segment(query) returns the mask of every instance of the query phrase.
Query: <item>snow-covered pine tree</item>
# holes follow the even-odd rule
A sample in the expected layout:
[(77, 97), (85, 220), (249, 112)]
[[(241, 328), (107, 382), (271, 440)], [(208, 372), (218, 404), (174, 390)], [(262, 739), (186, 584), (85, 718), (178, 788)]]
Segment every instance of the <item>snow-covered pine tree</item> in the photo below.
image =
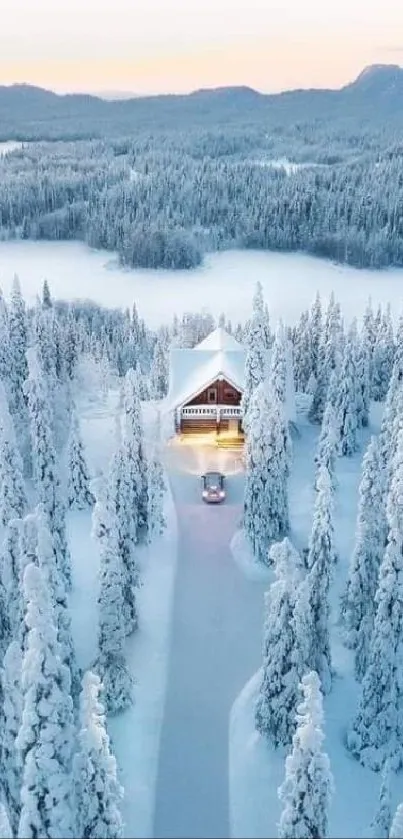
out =
[(378, 807), (370, 827), (371, 835), (373, 839), (388, 839), (392, 822), (390, 781), (391, 771), (389, 761), (386, 760), (382, 770), (381, 782), (379, 796)]
[(9, 385), (9, 378), (11, 374), (11, 355), (10, 348), (9, 327), (8, 312), (7, 305), (4, 299), (2, 292), (0, 288), (0, 382), (4, 383), (7, 389)]
[(16, 747), (16, 740), (21, 725), (22, 715), (22, 695), (21, 691), (22, 653), (19, 641), (13, 640), (9, 645), (4, 657), (1, 678), (3, 697), (1, 753), (1, 766), (2, 790), (8, 809), (13, 834), (17, 834), (21, 807), (21, 797), (22, 763), (20, 754)]
[(54, 549), (54, 544), (49, 526), (49, 520), (40, 504), (35, 512), (37, 529), (37, 560), (50, 594), (57, 631), (57, 636), (63, 663), (69, 667), (71, 678), (71, 693), (74, 701), (78, 701), (80, 689), (80, 673), (76, 657), (71, 628), (71, 619), (66, 590), (66, 584), (64, 576), (57, 565)]
[(276, 331), (275, 340), (271, 350), (269, 379), (271, 387), (279, 402), (284, 405), (286, 400), (287, 378), (287, 346), (284, 326), (281, 321)]
[(42, 304), (43, 308), (51, 308), (52, 306), (52, 300), (50, 292), (49, 285), (47, 279), (45, 279), (42, 286)]
[(311, 370), (317, 379), (321, 359), (320, 358), (319, 350), (322, 340), (322, 306), (319, 292), (317, 291), (315, 299), (311, 307), (309, 322), (310, 335), (311, 357)]
[(98, 656), (94, 668), (102, 682), (102, 698), (108, 713), (115, 713), (128, 707), (132, 702), (133, 681), (127, 666), (125, 658), (125, 637), (123, 592), (125, 581), (124, 570), (118, 546), (118, 539), (114, 522), (112, 521), (109, 531), (102, 539), (100, 545), (100, 589), (98, 598), (99, 618), (98, 641)]
[(11, 518), (21, 517), (26, 512), (27, 501), (25, 487), (22, 473), (23, 467), (19, 451), (16, 442), (12, 420), (9, 412), (7, 396), (4, 385), (0, 380), (0, 523), (5, 527)]
[(372, 437), (363, 460), (361, 481), (360, 485), (354, 550), (351, 559), (346, 589), (341, 602), (341, 617), (345, 632), (345, 639), (348, 646), (355, 648), (355, 671), (358, 679), (362, 679), (367, 667), (375, 614), (375, 596), (378, 584), (379, 570), (384, 551), (383, 512), (383, 492), (382, 471), (378, 441), (376, 437)]
[(150, 374), (150, 394), (153, 399), (160, 400), (166, 396), (168, 388), (168, 367), (166, 353), (160, 340), (157, 340), (155, 345)]
[(388, 544), (380, 567), (378, 588), (376, 594), (376, 612), (366, 671), (363, 678), (358, 709), (347, 737), (347, 746), (361, 763), (378, 771), (386, 758), (390, 758), (391, 768), (398, 769), (403, 763), (403, 725), (401, 719), (401, 711), (403, 688), (400, 674), (401, 662), (401, 641), (403, 628), (403, 430), (398, 437), (393, 467), (393, 475), (387, 505), (387, 515), (389, 527)]
[(70, 508), (81, 509), (91, 506), (94, 502), (94, 498), (90, 490), (90, 482), (87, 465), (85, 458), (84, 448), (80, 433), (78, 418), (74, 410), (71, 419), (71, 424), (67, 450), (68, 490), (68, 504)]
[(338, 380), (338, 391), (336, 408), (340, 439), (339, 449), (340, 454), (351, 456), (358, 448), (357, 434), (359, 422), (358, 406), (357, 401), (357, 374), (355, 330), (351, 329), (348, 334), (344, 349), (343, 358), (340, 373)]
[(379, 327), (377, 331), (375, 345), (373, 353), (373, 387), (372, 396), (375, 401), (382, 401), (386, 396), (392, 371), (394, 354), (394, 347), (393, 328), (389, 304), (386, 311), (387, 312), (383, 313)]
[(135, 509), (136, 499), (133, 492), (133, 464), (131, 457), (133, 450), (126, 437), (124, 441), (116, 451), (111, 463), (107, 494), (108, 519), (110, 528), (116, 535), (116, 545), (122, 565), (122, 574), (123, 615), (125, 632), (128, 636), (138, 627), (138, 618), (136, 598), (136, 590), (139, 585), (139, 570), (136, 559), (136, 522)]
[(118, 782), (116, 761), (112, 753), (106, 727), (104, 708), (99, 698), (101, 687), (100, 677), (88, 670), (84, 675), (80, 706), (80, 727), (78, 737), (78, 750), (74, 759), (74, 774), (75, 800), (77, 812), (77, 835), (81, 837), (96, 837), (100, 839), (117, 839), (123, 835), (123, 825), (120, 810), (120, 804), (123, 797), (123, 789)]
[(310, 659), (321, 680), (323, 693), (328, 693), (331, 686), (331, 662), (329, 628), (329, 591), (335, 558), (333, 519), (333, 495), (330, 476), (325, 466), (321, 466), (318, 471), (317, 480), (317, 490), (315, 500), (312, 528), (307, 559), (308, 573), (306, 578), (309, 594), (309, 600), (311, 612), (310, 647), (311, 652)]
[(28, 331), (26, 309), (22, 295), (19, 281), (17, 276), (14, 277), (8, 312), (8, 327), (10, 360), (10, 374), (8, 378), (8, 392), (10, 412), (13, 418), (18, 446), (23, 460), (25, 473), (30, 475), (30, 457), (29, 422), (23, 387), (28, 373), (28, 369), (26, 356)]
[(299, 695), (299, 684), (301, 676), (293, 619), (296, 593), (303, 571), (303, 561), (287, 537), (282, 542), (274, 544), (270, 550), (270, 561), (273, 565), (276, 578), (266, 595), (266, 613), (264, 631), (262, 678), (255, 708), (255, 724), (258, 731), (269, 739), (276, 747), (280, 745), (289, 746), (295, 729), (295, 712)]
[(148, 474), (148, 509), (147, 520), (148, 522), (147, 535), (149, 543), (156, 537), (160, 536), (166, 526), (166, 522), (164, 514), (164, 500), (166, 489), (163, 467), (158, 452), (155, 444), (149, 459)]
[(309, 381), (314, 374), (311, 367), (312, 360), (311, 343), (311, 335), (309, 325), (309, 313), (306, 309), (301, 315), (294, 334), (294, 367), (295, 387), (298, 392), (306, 392)]
[(249, 405), (252, 395), (257, 386), (265, 379), (268, 372), (269, 352), (271, 341), (270, 328), (264, 306), (262, 287), (258, 281), (253, 300), (253, 309), (251, 318), (246, 325), (245, 334), (246, 353), (245, 364), (245, 381), (242, 399), (243, 419), (244, 428), (247, 428)]
[(124, 443), (127, 459), (131, 466), (130, 480), (132, 484), (133, 501), (132, 514), (135, 524), (136, 539), (139, 540), (143, 529), (146, 534), (147, 528), (148, 494), (147, 461), (145, 450), (144, 435), (141, 412), (139, 388), (135, 372), (130, 368), (125, 377), (124, 408)]
[(403, 803), (400, 803), (397, 807), (392, 823), (389, 835), (389, 839), (402, 839), (403, 835)]
[(248, 427), (245, 450), (246, 472), (245, 479), (243, 524), (246, 537), (250, 544), (256, 560), (267, 564), (269, 546), (287, 533), (289, 525), (287, 482), (288, 465), (287, 440), (287, 432), (282, 408), (266, 383), (262, 383), (255, 389), (250, 403)]
[(71, 774), (74, 731), (73, 714), (73, 704), (70, 693), (71, 688), (69, 668), (64, 664), (58, 642), (53, 607), (41, 569), (33, 564), (29, 564), (24, 571), (24, 593), (26, 604), (25, 620), (28, 632), (22, 667), (22, 689), (23, 705), (21, 726), (16, 741), (16, 748), (20, 752), (22, 764), (21, 811), (18, 832), (19, 839), (34, 839), (38, 837), (71, 837), (75, 832), (71, 796)]
[(336, 485), (335, 467), (339, 440), (337, 430), (337, 424), (335, 410), (330, 400), (328, 400), (325, 409), (315, 457), (316, 474), (315, 475), (315, 489), (317, 489), (317, 483), (318, 473), (321, 466), (326, 467), (330, 477), (333, 489)]
[(362, 342), (368, 353), (369, 361), (370, 396), (372, 396), (373, 362), (373, 356), (376, 339), (376, 332), (375, 321), (371, 297), (369, 299), (364, 313), (361, 334)]
[(328, 756), (323, 750), (323, 709), (319, 678), (315, 672), (311, 671), (302, 678), (301, 687), (303, 699), (297, 710), (297, 728), (293, 737), (291, 753), (286, 757), (284, 780), (278, 791), (280, 801), (283, 807), (279, 824), (279, 839), (325, 839), (328, 831), (328, 816), (333, 787), (333, 779)]
[(4, 539), (1, 550), (1, 583), (4, 588), (5, 596), (6, 611), (2, 613), (2, 618), (7, 616), (10, 638), (17, 638), (20, 628), (22, 612), (22, 596), (20, 580), (20, 574), (21, 564), (20, 553), (21, 549), (20, 544), (21, 520), (14, 519), (9, 521), (5, 533)]
[(65, 575), (66, 585), (71, 587), (71, 560), (67, 544), (65, 524), (65, 509), (58, 472), (56, 455), (51, 428), (51, 418), (47, 394), (36, 353), (33, 349), (29, 354), (30, 373), (24, 388), (27, 394), (30, 417), (33, 469), (39, 503), (43, 504), (45, 512), (49, 519), (49, 525), (52, 535), (58, 568)]
[(367, 427), (369, 423), (369, 418), (371, 395), (371, 363), (370, 348), (362, 335), (360, 342), (358, 340), (357, 353), (357, 382), (359, 413), (359, 421), (363, 427)]

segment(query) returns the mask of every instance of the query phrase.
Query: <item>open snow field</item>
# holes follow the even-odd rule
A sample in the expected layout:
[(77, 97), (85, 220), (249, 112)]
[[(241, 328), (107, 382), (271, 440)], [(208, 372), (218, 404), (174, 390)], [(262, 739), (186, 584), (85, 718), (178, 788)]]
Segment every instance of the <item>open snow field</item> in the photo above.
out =
[(347, 319), (362, 314), (370, 294), (375, 305), (390, 301), (394, 315), (400, 314), (403, 270), (392, 269), (379, 271), (359, 270), (300, 254), (283, 254), (259, 251), (231, 251), (209, 254), (204, 265), (191, 271), (173, 271), (120, 268), (113, 254), (105, 251), (94, 251), (80, 243), (12, 241), (0, 243), (0, 286), (8, 297), (14, 273), (19, 274), (24, 297), (31, 302), (40, 291), (45, 277), (49, 282), (52, 295), (60, 299), (89, 298), (109, 307), (132, 306), (135, 299), (140, 314), (152, 328), (172, 318), (173, 314), (206, 309), (217, 317), (222, 311), (233, 321), (244, 321), (251, 311), (252, 298), (257, 280), (262, 283), (264, 296), (274, 322), (281, 316), (291, 325), (312, 302), (318, 289), (325, 303), (333, 289)]

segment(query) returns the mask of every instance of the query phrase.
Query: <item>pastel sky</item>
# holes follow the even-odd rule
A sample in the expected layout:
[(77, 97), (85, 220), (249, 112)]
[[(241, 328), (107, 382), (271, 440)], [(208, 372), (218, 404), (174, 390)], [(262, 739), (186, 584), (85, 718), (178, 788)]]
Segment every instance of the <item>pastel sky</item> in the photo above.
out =
[(403, 0), (95, 0), (11, 0), (1, 12), (0, 41), (0, 85), (24, 81), (61, 91), (132, 91), (137, 93), (182, 92), (206, 86), (247, 84), (263, 91), (276, 91), (287, 88), (317, 86), (338, 87), (355, 77), (365, 65), (382, 62), (403, 64)]

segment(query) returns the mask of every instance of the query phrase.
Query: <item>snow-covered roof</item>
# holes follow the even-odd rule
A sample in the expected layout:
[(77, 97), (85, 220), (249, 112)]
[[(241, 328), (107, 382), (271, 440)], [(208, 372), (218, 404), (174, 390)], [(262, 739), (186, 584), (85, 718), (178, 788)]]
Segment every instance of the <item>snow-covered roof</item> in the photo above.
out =
[[(222, 328), (217, 328), (193, 349), (171, 348), (170, 353), (169, 388), (165, 404), (165, 410), (172, 411), (182, 407), (220, 377), (224, 379), (235, 388), (242, 393), (244, 388), (246, 349)], [(287, 375), (286, 413), (289, 420), (295, 420), (295, 397), (293, 384), (292, 359), (290, 351)]]
[(200, 351), (221, 351), (225, 352), (229, 351), (240, 352), (244, 352), (244, 349), (240, 343), (222, 327), (218, 327), (203, 340), (199, 344), (194, 347), (195, 350)]

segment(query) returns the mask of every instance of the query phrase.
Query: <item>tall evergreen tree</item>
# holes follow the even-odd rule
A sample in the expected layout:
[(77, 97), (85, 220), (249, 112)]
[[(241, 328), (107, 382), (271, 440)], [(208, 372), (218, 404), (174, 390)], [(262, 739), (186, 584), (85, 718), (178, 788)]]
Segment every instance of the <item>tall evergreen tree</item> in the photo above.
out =
[(336, 484), (335, 467), (339, 440), (337, 430), (337, 420), (334, 408), (331, 401), (328, 399), (324, 413), (322, 423), (321, 430), (315, 455), (316, 477), (315, 475), (315, 488), (317, 488), (317, 480), (319, 471), (322, 466), (327, 468), (333, 488)]
[(26, 649), (23, 656), (22, 675), (23, 708), (21, 725), (16, 742), (16, 748), (20, 753), (23, 766), (21, 796), (21, 810), (18, 834), (19, 839), (34, 839), (38, 837), (67, 837), (75, 835), (71, 802), (71, 767), (74, 730), (69, 668), (63, 664), (57, 638), (57, 632), (52, 605), (41, 570), (31, 563), (26, 568), (24, 574), (24, 593), (27, 606), (25, 619), (28, 630)]
[(245, 372), (245, 381), (242, 402), (244, 428), (247, 427), (249, 404), (255, 389), (266, 377), (268, 372), (269, 352), (271, 344), (270, 328), (264, 306), (262, 287), (258, 281), (253, 300), (253, 307), (252, 316), (246, 327), (245, 341), (246, 345)]
[(382, 401), (386, 396), (392, 371), (394, 354), (394, 346), (393, 329), (390, 308), (390, 305), (382, 316), (377, 332), (375, 345), (373, 353), (373, 390), (372, 395), (375, 401)]
[(30, 453), (28, 417), (23, 388), (28, 372), (26, 355), (28, 335), (26, 308), (21, 292), (20, 284), (17, 276), (15, 276), (13, 283), (8, 313), (8, 325), (10, 360), (9, 392), (10, 410), (15, 426), (17, 440), (26, 473), (30, 474)]
[(372, 437), (363, 460), (362, 475), (360, 486), (354, 551), (351, 560), (346, 590), (342, 600), (342, 617), (347, 644), (355, 649), (355, 675), (361, 680), (367, 667), (375, 613), (375, 597), (378, 584), (379, 570), (384, 550), (384, 535), (382, 526), (383, 516), (383, 494), (382, 471), (378, 441), (376, 437)]
[(323, 751), (323, 709), (319, 678), (315, 672), (311, 671), (304, 676), (301, 683), (303, 699), (297, 710), (297, 728), (293, 737), (291, 753), (286, 757), (285, 770), (285, 778), (279, 789), (279, 797), (283, 807), (279, 824), (279, 839), (325, 839), (328, 833), (328, 816), (333, 787), (333, 779), (328, 756)]
[(377, 810), (371, 824), (371, 836), (375, 839), (389, 839), (392, 818), (391, 807), (391, 801), (390, 778), (391, 773), (389, 761), (387, 759), (382, 770), (381, 783)]
[(399, 434), (387, 509), (389, 532), (388, 542), (379, 573), (379, 581), (376, 597), (376, 612), (366, 671), (363, 680), (358, 709), (347, 738), (348, 749), (364, 764), (378, 771), (386, 758), (390, 758), (392, 768), (398, 769), (403, 763), (403, 726), (401, 720), (402, 686), (400, 671), (401, 667), (401, 642), (403, 627), (403, 430)]
[(246, 536), (258, 561), (268, 564), (268, 551), (270, 544), (286, 534), (289, 526), (287, 483), (288, 462), (286, 445), (287, 437), (283, 412), (275, 396), (264, 382), (254, 391), (250, 405), (245, 457), (246, 461), (246, 472), (244, 498), (244, 527)]
[(166, 396), (168, 388), (168, 367), (166, 353), (160, 340), (157, 340), (154, 351), (150, 374), (150, 392), (153, 398), (158, 400), (163, 398)]
[(269, 375), (271, 387), (281, 405), (284, 405), (286, 400), (287, 386), (287, 345), (284, 327), (281, 322), (277, 329), (274, 343), (271, 352), (270, 367), (270, 371)]
[(400, 803), (397, 807), (391, 826), (389, 835), (389, 839), (400, 839), (403, 835), (403, 803)]
[(162, 464), (155, 445), (149, 459), (148, 478), (148, 511), (147, 515), (148, 527), (148, 539), (150, 542), (156, 537), (160, 536), (166, 526), (166, 522), (164, 514), (164, 499), (166, 488)]
[(135, 522), (136, 540), (140, 539), (142, 529), (147, 530), (147, 520), (148, 498), (147, 460), (145, 451), (144, 434), (141, 411), (138, 382), (134, 371), (130, 369), (125, 376), (124, 397), (124, 438), (125, 456), (131, 467), (130, 481), (132, 485), (133, 501), (132, 515)]
[(286, 746), (290, 744), (295, 728), (295, 711), (299, 694), (300, 670), (297, 642), (295, 634), (294, 619), (295, 596), (302, 574), (302, 560), (287, 537), (280, 543), (274, 544), (270, 550), (270, 560), (273, 565), (276, 578), (266, 595), (266, 614), (264, 632), (262, 677), (255, 709), (255, 722), (257, 730), (271, 740), (276, 747), (280, 744)]
[(65, 575), (66, 585), (71, 587), (71, 560), (67, 543), (65, 525), (65, 506), (63, 502), (51, 427), (51, 419), (47, 395), (36, 353), (32, 352), (30, 356), (30, 374), (25, 387), (28, 399), (30, 418), (34, 475), (39, 502), (43, 504), (44, 510), (48, 518), (54, 544), (54, 550), (59, 570)]
[(13, 640), (8, 647), (4, 659), (1, 678), (3, 696), (1, 762), (2, 789), (7, 806), (13, 835), (17, 833), (20, 815), (21, 803), (22, 765), (20, 752), (16, 749), (16, 742), (22, 719), (22, 695), (21, 691), (22, 655), (20, 644), (17, 640)]
[(22, 472), (22, 463), (19, 451), (17, 447), (13, 426), (9, 411), (5, 387), (0, 380), (0, 522), (4, 527), (13, 518), (21, 517), (26, 510), (27, 502), (25, 487)]
[(125, 659), (125, 651), (124, 601), (123, 594), (125, 579), (124, 570), (118, 547), (118, 537), (112, 521), (109, 530), (100, 542), (100, 590), (98, 599), (99, 615), (98, 642), (98, 655), (95, 668), (102, 681), (102, 696), (107, 712), (115, 713), (129, 706), (132, 702), (133, 683)]
[(133, 464), (130, 458), (132, 449), (127, 446), (126, 441), (118, 448), (112, 460), (110, 471), (107, 494), (108, 515), (110, 532), (114, 532), (116, 536), (116, 546), (122, 566), (122, 584), (124, 629), (127, 635), (136, 629), (138, 624), (138, 618), (136, 598), (136, 590), (139, 584), (139, 570), (136, 558), (136, 519), (133, 513), (135, 509), (134, 505), (136, 501), (133, 492), (132, 470)]
[(111, 751), (109, 738), (107, 733), (104, 709), (99, 697), (101, 689), (101, 683), (98, 676), (90, 671), (84, 675), (81, 702), (80, 725), (78, 751), (74, 760), (74, 773), (75, 797), (78, 819), (78, 835), (84, 837), (99, 837), (99, 839), (117, 839), (123, 835), (123, 825), (120, 810), (120, 803), (123, 796), (123, 789), (118, 783), (116, 761)]
[(308, 588), (311, 613), (311, 624), (309, 640), (310, 644), (310, 660), (321, 680), (323, 693), (327, 693), (330, 689), (331, 683), (331, 661), (329, 631), (329, 591), (335, 557), (333, 522), (333, 504), (331, 480), (326, 467), (321, 466), (318, 472), (317, 485), (312, 528), (307, 559), (308, 571), (306, 580)]
[(357, 372), (355, 335), (354, 330), (350, 330), (345, 346), (343, 355), (343, 359), (338, 382), (338, 391), (336, 408), (338, 416), (338, 422), (340, 437), (340, 442), (339, 446), (341, 454), (351, 456), (358, 448), (357, 434), (359, 421), (357, 398)]
[(71, 422), (67, 453), (68, 487), (68, 504), (70, 508), (83, 509), (90, 506), (95, 502), (89, 486), (90, 482), (85, 456), (83, 443), (81, 438), (77, 414), (73, 412)]
[(10, 638), (17, 638), (20, 627), (22, 612), (22, 596), (20, 580), (21, 568), (21, 549), (20, 545), (21, 525), (20, 520), (9, 520), (6, 530), (3, 543), (1, 549), (1, 583), (4, 589), (5, 595), (5, 610), (2, 614), (2, 618), (7, 620), (10, 636)]

